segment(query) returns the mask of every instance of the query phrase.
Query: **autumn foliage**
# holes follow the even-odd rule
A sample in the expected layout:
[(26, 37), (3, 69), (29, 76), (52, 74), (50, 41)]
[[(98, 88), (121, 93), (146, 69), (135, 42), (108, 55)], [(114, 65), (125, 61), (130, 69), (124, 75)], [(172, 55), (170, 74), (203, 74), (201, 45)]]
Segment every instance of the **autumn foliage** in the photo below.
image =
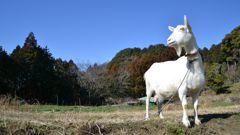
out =
[[(60, 58), (54, 58), (47, 47), (43, 47), (38, 44), (34, 34), (31, 32), (27, 37), (23, 46), (17, 45), (15, 49), (9, 54), (0, 46), (0, 95), (10, 95), (14, 97), (18, 97), (26, 102), (33, 103), (67, 105), (79, 104), (84, 105), (98, 105), (116, 103), (114, 100), (121, 98), (135, 98), (145, 96), (145, 86), (143, 76), (145, 72), (153, 63), (174, 60), (178, 58), (174, 49), (161, 44), (151, 45), (146, 48), (127, 48), (120, 51), (113, 57), (111, 61), (101, 64), (90, 64), (86, 65), (82, 68), (80, 63), (76, 64), (71, 60), (67, 61)], [(215, 44), (208, 48), (199, 49), (203, 59), (205, 67), (206, 81), (206, 89), (215, 91), (218, 94), (228, 91), (229, 86), (240, 81), (240, 26), (238, 26), (225, 36), (219, 44)]]

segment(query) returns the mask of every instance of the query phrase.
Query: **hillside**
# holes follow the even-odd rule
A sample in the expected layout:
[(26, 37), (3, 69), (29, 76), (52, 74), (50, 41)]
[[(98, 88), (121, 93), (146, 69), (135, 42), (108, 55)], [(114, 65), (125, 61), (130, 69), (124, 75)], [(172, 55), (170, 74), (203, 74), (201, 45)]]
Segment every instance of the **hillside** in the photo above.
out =
[[(128, 48), (121, 51), (117, 53), (115, 57), (109, 62), (108, 67), (109, 72), (111, 77), (115, 79), (119, 90), (125, 89), (126, 93), (130, 96), (134, 97), (145, 96), (145, 84), (143, 80), (143, 75), (148, 68), (155, 62), (161, 62), (169, 60), (174, 60), (178, 58), (174, 49), (165, 46), (162, 44), (158, 44), (156, 45), (151, 45), (147, 48), (142, 49), (138, 48)], [(232, 85), (240, 81), (240, 62), (239, 64), (240, 56), (240, 26), (238, 26), (225, 36), (219, 44), (213, 45), (208, 50), (207, 48), (199, 49), (203, 59), (205, 67), (207, 90), (212, 90), (216, 92), (216, 94), (228, 92), (232, 92), (228, 88)], [(181, 54), (184, 55), (184, 52)]]
[[(127, 100), (145, 96), (145, 84), (143, 79), (143, 75), (148, 68), (155, 62), (161, 62), (169, 60), (175, 60), (178, 58), (174, 49), (161, 44), (151, 45), (146, 48), (127, 48), (120, 51), (115, 55), (111, 61), (101, 64), (83, 65), (79, 66), (71, 60), (65, 61), (60, 58), (54, 58), (47, 48), (39, 45), (32, 31), (27, 37), (24, 44), (21, 46), (19, 45), (9, 54), (0, 46), (0, 95), (10, 95), (13, 97), (18, 97), (30, 104), (38, 103), (45, 104), (70, 105), (95, 105), (116, 104)], [(240, 57), (240, 26), (238, 26), (225, 36), (219, 44), (213, 45), (209, 49), (205, 48), (199, 50), (203, 57), (205, 67), (206, 81), (206, 90), (214, 91), (216, 94), (233, 92), (237, 89), (229, 89), (240, 81), (240, 65), (239, 61)]]

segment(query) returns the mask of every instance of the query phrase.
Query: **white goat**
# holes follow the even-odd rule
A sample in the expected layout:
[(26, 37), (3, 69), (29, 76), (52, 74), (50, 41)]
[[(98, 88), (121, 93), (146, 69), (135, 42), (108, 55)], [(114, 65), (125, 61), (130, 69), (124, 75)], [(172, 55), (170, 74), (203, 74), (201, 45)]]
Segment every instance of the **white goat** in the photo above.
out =
[(174, 47), (179, 57), (181, 54), (182, 48), (185, 48), (186, 54), (175, 61), (170, 61), (158, 63), (155, 63), (145, 72), (144, 77), (146, 85), (146, 96), (147, 94), (146, 103), (146, 114), (145, 118), (149, 120), (149, 100), (154, 91), (158, 99), (158, 111), (160, 118), (163, 118), (161, 108), (162, 103), (165, 99), (170, 97), (174, 95), (178, 92), (179, 98), (180, 98), (183, 110), (183, 116), (182, 121), (185, 126), (189, 128), (190, 124), (186, 110), (187, 102), (187, 93), (191, 92), (193, 102), (195, 119), (195, 124), (198, 125), (202, 123), (198, 118), (198, 98), (200, 93), (203, 89), (205, 85), (204, 69), (201, 57), (198, 51), (198, 47), (190, 26), (188, 23), (186, 15), (184, 18), (184, 25), (178, 25), (176, 28), (169, 26), (169, 30), (173, 32), (168, 39), (167, 43), (170, 47)]

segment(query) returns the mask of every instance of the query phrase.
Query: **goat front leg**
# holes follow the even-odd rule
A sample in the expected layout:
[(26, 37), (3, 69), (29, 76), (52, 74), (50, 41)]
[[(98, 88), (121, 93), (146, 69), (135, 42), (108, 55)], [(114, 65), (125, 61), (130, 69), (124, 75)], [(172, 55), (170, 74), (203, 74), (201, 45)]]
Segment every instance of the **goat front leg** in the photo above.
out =
[(189, 121), (186, 108), (187, 108), (187, 102), (186, 93), (180, 91), (179, 94), (179, 98), (180, 98), (183, 110), (183, 116), (182, 121), (183, 123), (187, 128), (190, 127), (190, 121)]
[(196, 93), (198, 94), (193, 95), (192, 99), (194, 108), (194, 113), (195, 123), (196, 125), (200, 125), (201, 123), (201, 122), (198, 117), (198, 101), (199, 93), (201, 92)]

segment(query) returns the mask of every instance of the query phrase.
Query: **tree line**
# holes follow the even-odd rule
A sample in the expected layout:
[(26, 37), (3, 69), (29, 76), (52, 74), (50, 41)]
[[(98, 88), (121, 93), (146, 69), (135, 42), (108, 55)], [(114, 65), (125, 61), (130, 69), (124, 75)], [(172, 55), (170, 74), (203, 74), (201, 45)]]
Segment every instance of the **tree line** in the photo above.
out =
[(65, 61), (61, 59), (55, 59), (49, 51), (47, 47), (44, 48), (37, 44), (34, 34), (31, 32), (26, 39), (24, 44), (21, 48), (19, 45), (9, 55), (0, 46), (0, 94), (8, 94), (15, 97), (16, 96), (21, 98), (27, 102), (30, 103), (53, 104), (78, 104), (80, 103), (85, 104), (85, 99), (84, 93), (86, 93), (85, 89), (79, 85), (78, 79), (79, 71), (77, 66), (72, 60), (68, 61)]
[[(155, 62), (161, 62), (171, 60), (176, 60), (178, 57), (174, 49), (167, 47), (163, 44), (150, 45), (148, 48), (127, 48), (120, 51), (115, 55), (111, 61), (101, 64), (92, 64), (87, 65), (75, 64), (72, 60), (66, 61), (59, 58), (54, 58), (47, 47), (41, 47), (37, 42), (33, 33), (31, 32), (26, 39), (22, 47), (19, 45), (9, 54), (0, 46), (0, 94), (20, 97), (25, 101), (29, 103), (34, 103), (38, 102), (42, 104), (74, 105), (72, 104), (83, 105), (98, 105), (116, 103), (116, 99), (129, 97), (130, 98), (135, 98), (145, 96), (145, 84), (143, 78), (144, 72)], [(199, 49), (204, 61), (207, 88), (217, 93), (222, 93), (227, 91), (227, 87), (240, 81), (240, 65), (239, 61), (240, 57), (240, 26), (238, 26), (225, 36), (221, 42), (208, 48)]]

